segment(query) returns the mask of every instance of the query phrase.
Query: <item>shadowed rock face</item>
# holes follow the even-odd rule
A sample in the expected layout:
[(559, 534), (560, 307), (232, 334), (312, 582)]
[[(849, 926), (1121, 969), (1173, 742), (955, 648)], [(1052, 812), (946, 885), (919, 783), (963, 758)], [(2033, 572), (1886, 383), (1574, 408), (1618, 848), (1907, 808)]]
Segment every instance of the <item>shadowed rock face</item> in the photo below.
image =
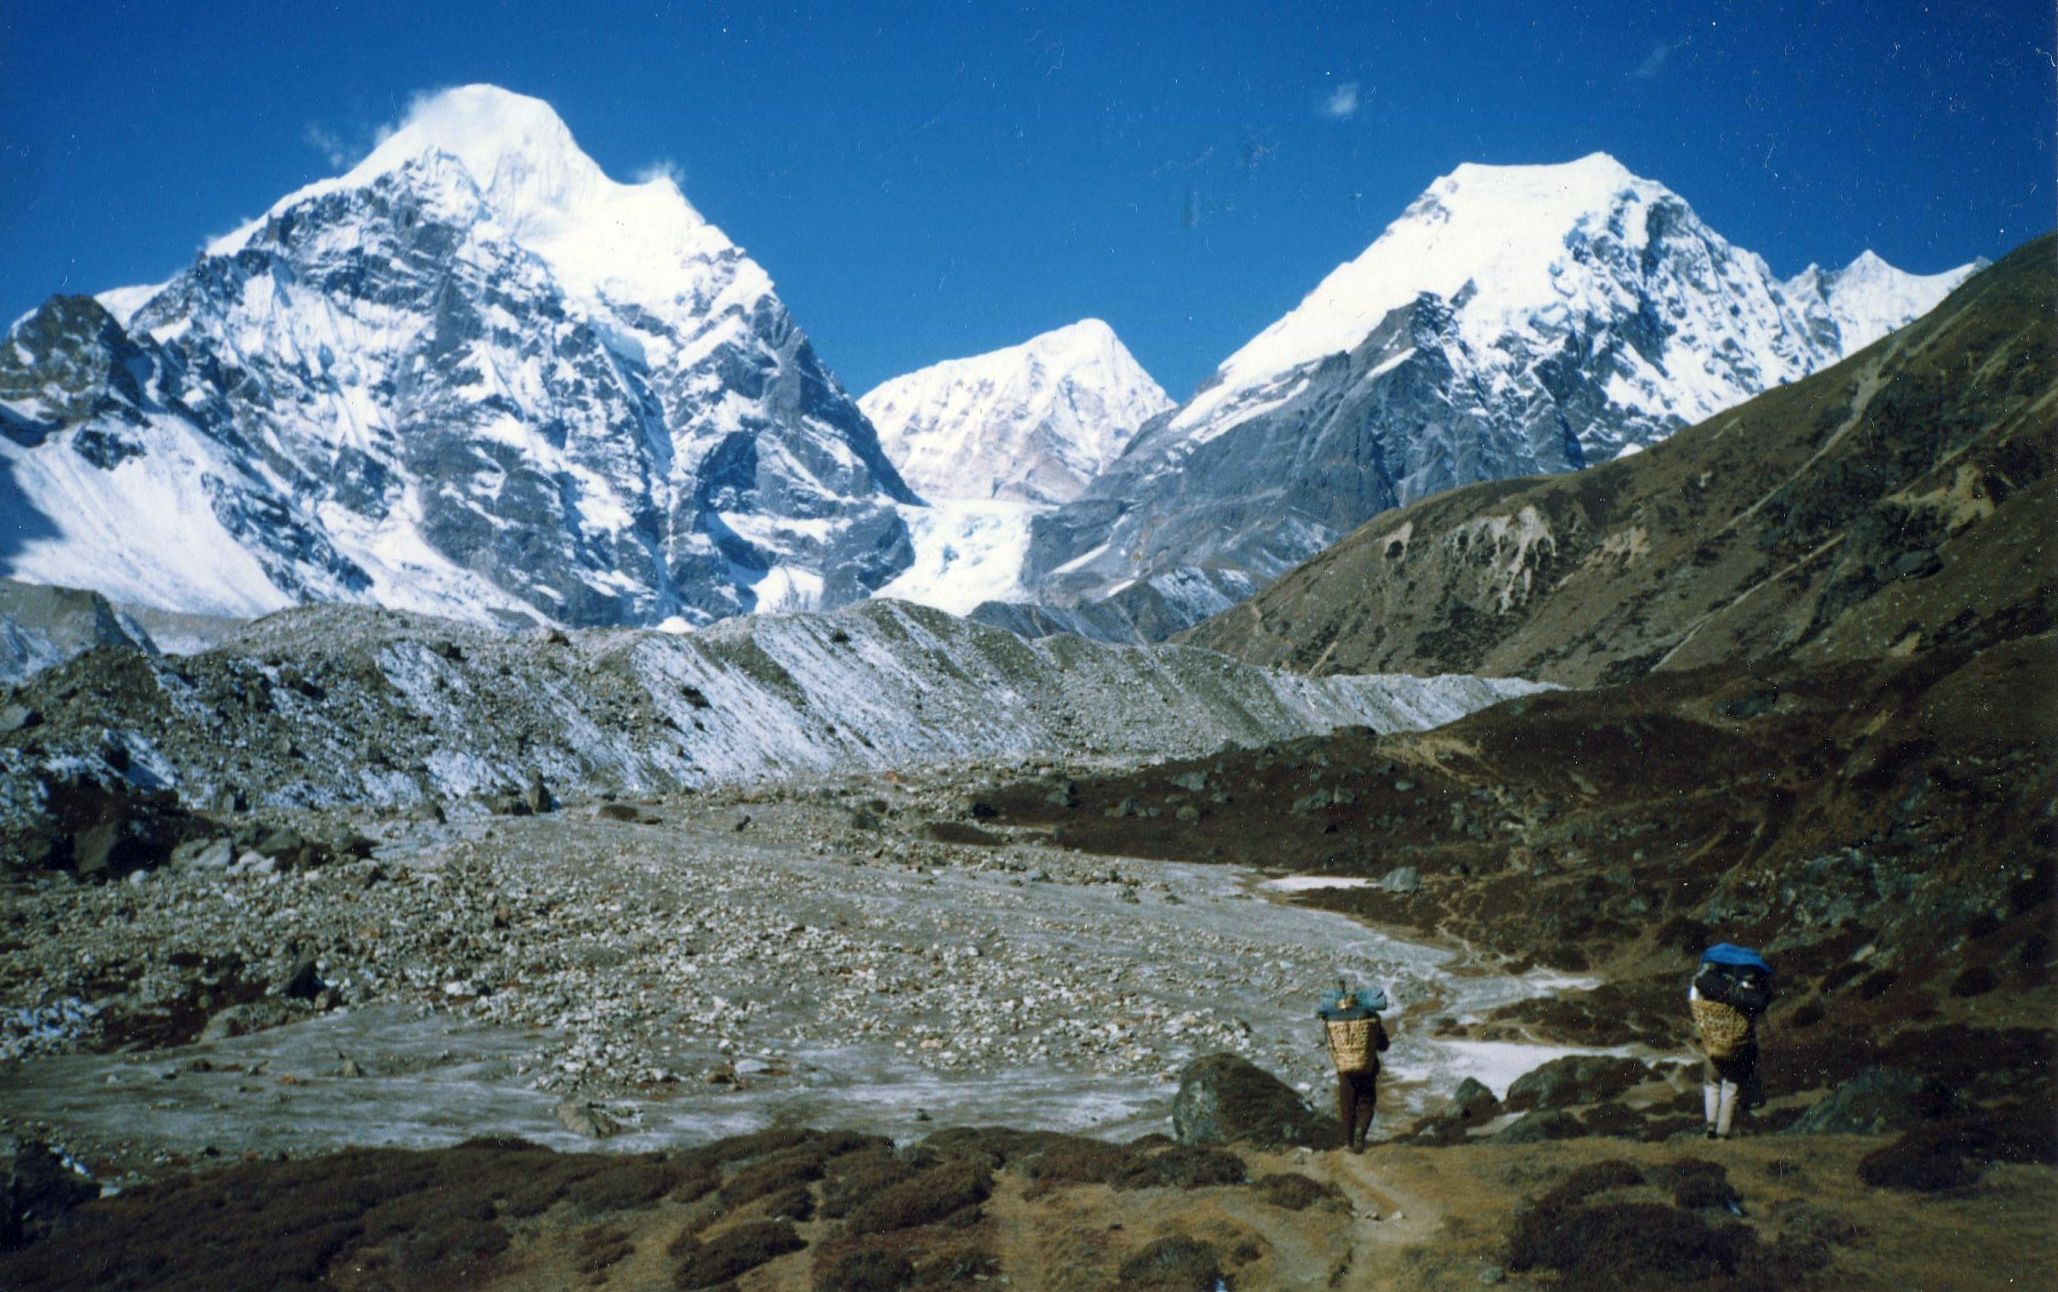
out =
[(1310, 671), (1458, 670), (1539, 677), (1576, 685), (1755, 657), (1846, 658), (2000, 641), (2049, 626), (2055, 586), (2044, 546), (2054, 508), (2049, 476), (2058, 421), (2053, 240), (2044, 237), (1970, 280), (1930, 315), (1834, 368), (1760, 397), (1637, 455), (1567, 478), (1476, 484), (1380, 517), (1245, 604), (1195, 629), (1187, 639), (1261, 662)]

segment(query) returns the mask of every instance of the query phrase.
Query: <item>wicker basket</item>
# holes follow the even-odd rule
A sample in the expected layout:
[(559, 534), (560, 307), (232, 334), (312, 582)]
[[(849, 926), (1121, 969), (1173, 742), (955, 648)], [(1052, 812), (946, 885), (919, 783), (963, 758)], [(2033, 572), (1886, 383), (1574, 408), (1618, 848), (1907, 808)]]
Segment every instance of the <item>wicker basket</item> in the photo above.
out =
[(1340, 1073), (1362, 1073), (1377, 1070), (1378, 1064), (1375, 1037), (1376, 1020), (1367, 1018), (1358, 1020), (1330, 1021), (1325, 1023), (1328, 1046), (1335, 1069)]
[(1734, 1057), (1748, 1045), (1752, 1035), (1752, 1023), (1747, 1015), (1727, 1004), (1705, 999), (1694, 999), (1690, 1005), (1703, 1050), (1711, 1059), (1721, 1060)]

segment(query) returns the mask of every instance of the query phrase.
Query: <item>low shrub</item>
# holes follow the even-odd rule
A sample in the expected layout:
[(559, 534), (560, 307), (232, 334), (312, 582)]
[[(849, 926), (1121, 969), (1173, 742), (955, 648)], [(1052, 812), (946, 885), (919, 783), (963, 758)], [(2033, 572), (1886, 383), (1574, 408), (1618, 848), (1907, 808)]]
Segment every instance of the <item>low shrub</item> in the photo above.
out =
[(1944, 1123), (1919, 1126), (1905, 1133), (1893, 1143), (1867, 1154), (1858, 1165), (1858, 1177), (1869, 1186), (1919, 1192), (1936, 1192), (1975, 1184), (1983, 1172), (1983, 1165), (1974, 1160), (1974, 1154), (1986, 1146), (1978, 1134), (1969, 1132), (1963, 1124)]
[(933, 1223), (984, 1202), (991, 1194), (992, 1172), (985, 1164), (971, 1159), (955, 1159), (887, 1186), (850, 1207), (845, 1226), (852, 1235), (879, 1234)]
[(1129, 1292), (1213, 1292), (1221, 1278), (1218, 1256), (1211, 1244), (1182, 1235), (1173, 1235), (1153, 1242), (1123, 1262), (1118, 1271), (1116, 1286)]
[(1690, 1210), (1704, 1208), (1732, 1208), (1740, 1204), (1740, 1197), (1728, 1181), (1725, 1168), (1719, 1164), (1701, 1159), (1688, 1158), (1678, 1160), (1655, 1169), (1656, 1182), (1669, 1190), (1676, 1206)]
[(1301, 1211), (1314, 1204), (1327, 1201), (1343, 1201), (1343, 1194), (1332, 1185), (1324, 1184), (1302, 1174), (1288, 1172), (1265, 1175), (1255, 1182), (1254, 1190), (1260, 1201), (1286, 1210)]
[(567, 1200), (581, 1212), (589, 1215), (651, 1207), (673, 1190), (678, 1181), (680, 1170), (660, 1156), (626, 1159), (603, 1168), (570, 1185), (564, 1194)]
[(672, 1245), (675, 1258), (675, 1285), (681, 1289), (698, 1289), (715, 1287), (780, 1256), (806, 1246), (792, 1224), (781, 1221), (751, 1219), (707, 1240), (684, 1234)]
[(835, 1159), (826, 1166), (819, 1207), (820, 1214), (831, 1219), (845, 1217), (857, 1203), (890, 1187), (912, 1178), (916, 1173), (916, 1169), (889, 1149), (866, 1150)]
[(720, 1201), (725, 1208), (733, 1208), (767, 1195), (787, 1191), (798, 1185), (805, 1191), (805, 1186), (822, 1178), (825, 1173), (825, 1160), (818, 1154), (801, 1149), (775, 1155), (747, 1166), (720, 1188)]
[(1112, 1181), (1117, 1188), (1167, 1187), (1185, 1189), (1245, 1183), (1248, 1171), (1241, 1157), (1228, 1149), (1180, 1146), (1164, 1150), (1134, 1163)]
[(814, 1292), (901, 1292), (911, 1286), (915, 1277), (914, 1265), (907, 1255), (898, 1249), (875, 1245), (846, 1250), (818, 1259), (813, 1272), (812, 1285)]

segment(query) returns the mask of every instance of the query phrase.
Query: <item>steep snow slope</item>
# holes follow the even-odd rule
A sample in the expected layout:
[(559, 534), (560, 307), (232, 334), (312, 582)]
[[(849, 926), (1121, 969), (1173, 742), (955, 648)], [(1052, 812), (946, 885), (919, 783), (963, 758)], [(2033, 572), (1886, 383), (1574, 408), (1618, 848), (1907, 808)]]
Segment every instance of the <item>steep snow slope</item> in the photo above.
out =
[(912, 556), (895, 503), (913, 502), (860, 411), (818, 360), (756, 264), (688, 204), (668, 177), (623, 185), (603, 175), (547, 104), (488, 86), (467, 86), (428, 98), (356, 168), (283, 197), (267, 214), (209, 245), (191, 268), (156, 288), (110, 291), (100, 303), (60, 297), (17, 325), (0, 352), (0, 511), (16, 537), (0, 550), (0, 574), (95, 587), (128, 602), (174, 610), (243, 615), (301, 601), (368, 602), (486, 622), (703, 623), (746, 610), (841, 605), (890, 580)]
[(1113, 459), (1140, 425), (1173, 405), (1105, 322), (1090, 318), (988, 354), (942, 362), (888, 381), (859, 398), (859, 404), (878, 430), (882, 447), (910, 485), (928, 499), (996, 499), (1038, 503), (1068, 502)]
[(1681, 427), (1832, 362), (1967, 271), (1918, 280), (1863, 260), (1802, 301), (1756, 255), (1728, 244), (1666, 187), (1599, 153), (1560, 166), (1461, 166), (1432, 185), (1361, 255), (1332, 272), (1293, 310), (1232, 355), (1185, 406), (1148, 424), (1079, 498), (1037, 521), (1023, 577), (1038, 600), (1061, 612), (1121, 597), (1163, 622), (1223, 610), (1381, 511), (1473, 481), (1578, 469), (1662, 439)]
[(202, 802), (226, 788), (272, 804), (403, 803), (520, 789), (531, 770), (585, 793), (650, 791), (796, 774), (1020, 759), (1176, 756), (1359, 725), (1385, 730), (1428, 727), (1537, 686), (1514, 679), (1375, 677), (1314, 679), (1261, 669), (1195, 647), (1115, 647), (1064, 636), (1034, 643), (924, 607), (874, 600), (831, 615), (749, 616), (686, 636), (634, 630), (510, 634), (357, 606), (301, 608), (256, 622), (215, 650), (172, 660), (110, 651), (40, 674), (23, 694), (45, 717), (32, 747), (0, 737), (0, 809), (23, 809), (42, 769), (86, 767), (117, 776), (106, 755), (118, 747), (125, 767)]

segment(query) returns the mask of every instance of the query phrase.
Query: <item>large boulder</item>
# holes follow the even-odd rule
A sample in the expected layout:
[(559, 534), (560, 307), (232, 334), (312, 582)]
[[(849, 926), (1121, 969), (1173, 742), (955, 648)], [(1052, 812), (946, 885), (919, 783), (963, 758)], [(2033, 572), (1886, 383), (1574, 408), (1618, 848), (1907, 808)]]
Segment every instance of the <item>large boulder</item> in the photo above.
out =
[(13, 1250), (48, 1234), (72, 1209), (99, 1196), (101, 1188), (41, 1142), (23, 1142), (6, 1165), (4, 1196), (0, 1196), (0, 1250)]
[(1516, 1079), (1511, 1085), (1504, 1103), (1509, 1110), (1561, 1108), (1592, 1104), (1607, 1100), (1644, 1081), (1650, 1074), (1646, 1065), (1635, 1059), (1603, 1055), (1569, 1055), (1548, 1062)]
[(1869, 1135), (1908, 1130), (1946, 1116), (1954, 1110), (1955, 1100), (1950, 1090), (1935, 1078), (1899, 1069), (1876, 1067), (1863, 1070), (1805, 1111), (1784, 1133), (1793, 1134), (1852, 1134)]
[(1184, 1067), (1173, 1106), (1174, 1135), (1184, 1145), (1246, 1143), (1260, 1148), (1342, 1147), (1342, 1133), (1335, 1121), (1310, 1109), (1297, 1092), (1269, 1073), (1237, 1055), (1225, 1052), (1198, 1057)]
[(173, 850), (196, 832), (198, 823), (179, 807), (176, 796), (168, 791), (141, 789), (120, 781), (106, 783), (83, 776), (58, 776), (45, 780), (42, 810), (0, 841), (0, 850), (18, 867), (72, 871), (81, 881), (104, 882), (165, 863)]

